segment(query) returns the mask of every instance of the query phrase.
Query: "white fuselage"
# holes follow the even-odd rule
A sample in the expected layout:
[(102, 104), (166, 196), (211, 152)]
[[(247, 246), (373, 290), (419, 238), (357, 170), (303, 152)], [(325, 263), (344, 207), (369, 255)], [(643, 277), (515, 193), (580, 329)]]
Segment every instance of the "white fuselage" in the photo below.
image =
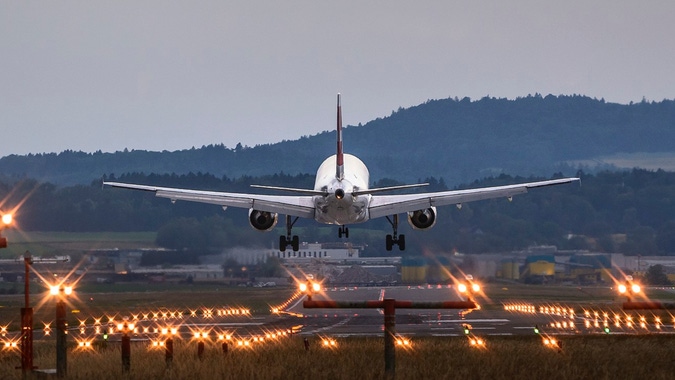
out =
[(344, 178), (340, 180), (336, 176), (336, 155), (328, 157), (321, 165), (317, 171), (314, 190), (327, 192), (326, 196), (314, 195), (315, 213), (315, 220), (321, 223), (343, 225), (361, 223), (369, 219), (368, 211), (371, 195), (367, 194), (353, 196), (351, 192), (367, 190), (369, 181), (369, 171), (363, 162), (355, 156), (348, 154), (344, 154)]

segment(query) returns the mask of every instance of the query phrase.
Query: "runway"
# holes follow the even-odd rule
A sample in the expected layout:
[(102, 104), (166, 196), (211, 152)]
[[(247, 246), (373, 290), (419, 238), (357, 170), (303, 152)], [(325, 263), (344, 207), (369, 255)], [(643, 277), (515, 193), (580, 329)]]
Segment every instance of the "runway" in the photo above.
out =
[[(538, 334), (547, 335), (625, 334), (675, 334), (675, 319), (671, 316), (662, 318), (648, 311), (634, 311), (626, 312), (608, 309), (586, 310), (572, 304), (490, 303), (478, 293), (475, 297), (479, 309), (423, 309), (401, 308), (395, 310), (396, 335), (408, 337), (454, 337), (469, 334), (477, 336), (518, 335)], [(384, 314), (381, 308), (307, 309), (303, 307), (304, 295), (291, 301), (281, 313), (268, 315), (252, 315), (242, 310), (213, 310), (208, 313), (190, 313), (172, 312), (137, 314), (127, 321), (133, 324), (132, 339), (138, 341), (153, 341), (171, 334), (186, 339), (193, 339), (196, 333), (204, 334), (214, 340), (231, 339), (252, 340), (264, 337), (298, 334), (308, 337), (381, 337), (384, 330)], [(369, 287), (327, 287), (312, 296), (313, 300), (327, 300), (346, 302), (380, 301), (386, 299), (419, 302), (466, 301), (466, 296), (459, 293), (455, 286), (419, 286)], [(121, 336), (117, 323), (91, 319), (76, 326), (69, 326), (69, 333), (76, 341), (103, 339), (104, 334), (109, 341), (118, 341)], [(34, 329), (35, 340), (53, 339), (54, 326), (45, 324), (45, 329)], [(17, 341), (19, 333), (3, 333), (3, 342)]]
[[(675, 321), (663, 321), (649, 312), (621, 313), (599, 310), (582, 310), (572, 305), (498, 304), (481, 304), (482, 300), (479, 294), (475, 299), (480, 306), (477, 310), (429, 309), (396, 309), (396, 330), (398, 335), (413, 336), (460, 336), (465, 334), (464, 327), (468, 327), (471, 334), (480, 335), (516, 335), (535, 334), (535, 329), (541, 334), (560, 335), (674, 333)], [(384, 320), (382, 309), (304, 309), (300, 299), (286, 309), (292, 314), (303, 317), (294, 319), (303, 324), (301, 335), (330, 335), (339, 337), (358, 336), (382, 336)], [(467, 299), (453, 286), (426, 286), (366, 288), (350, 287), (330, 287), (313, 296), (312, 300), (356, 301), (392, 299), (407, 301), (428, 302), (437, 301), (458, 301)]]

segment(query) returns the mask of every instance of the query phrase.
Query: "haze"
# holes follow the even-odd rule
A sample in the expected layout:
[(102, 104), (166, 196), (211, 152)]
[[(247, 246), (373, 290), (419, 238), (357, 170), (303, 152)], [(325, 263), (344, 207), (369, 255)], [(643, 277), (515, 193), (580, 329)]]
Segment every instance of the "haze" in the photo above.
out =
[(231, 148), (240, 143), (251, 146), (293, 139), (335, 128), (335, 93), (342, 92), (344, 123), (354, 125), (389, 115), (394, 109), (416, 105), (430, 99), (468, 96), (474, 99), (486, 96), (513, 98), (530, 94), (581, 94), (621, 103), (675, 98), (675, 51), (671, 36), (675, 35), (674, 1), (625, 2), (597, 1), (542, 2), (538, 1), (344, 1), (336, 2), (296, 1), (273, 2), (199, 1), (182, 2), (140, 1), (88, 2), (80, 1), (0, 3), (0, 155), (57, 152), (67, 149), (110, 152), (124, 149), (173, 150), (222, 143)]

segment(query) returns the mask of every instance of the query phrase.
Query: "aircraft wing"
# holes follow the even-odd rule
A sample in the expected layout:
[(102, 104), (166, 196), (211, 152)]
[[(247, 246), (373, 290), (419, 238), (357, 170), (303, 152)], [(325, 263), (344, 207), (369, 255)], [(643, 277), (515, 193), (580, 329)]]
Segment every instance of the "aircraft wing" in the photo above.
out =
[(542, 187), (557, 185), (579, 181), (579, 178), (566, 178), (560, 179), (501, 186), (494, 187), (459, 190), (416, 194), (394, 195), (373, 195), (370, 203), (369, 212), (369, 217), (372, 219), (385, 216), (409, 212), (425, 209), (433, 206), (456, 205), (474, 201), (497, 198), (509, 198), (515, 195), (526, 193), (528, 189)]
[(220, 192), (161, 187), (113, 182), (103, 182), (103, 186), (108, 186), (122, 188), (154, 192), (157, 197), (167, 198), (174, 202), (178, 200), (185, 201), (214, 204), (226, 207), (233, 207), (251, 209), (276, 213), (305, 218), (313, 219), (315, 214), (315, 208), (312, 200), (312, 196), (283, 196), (237, 193)]

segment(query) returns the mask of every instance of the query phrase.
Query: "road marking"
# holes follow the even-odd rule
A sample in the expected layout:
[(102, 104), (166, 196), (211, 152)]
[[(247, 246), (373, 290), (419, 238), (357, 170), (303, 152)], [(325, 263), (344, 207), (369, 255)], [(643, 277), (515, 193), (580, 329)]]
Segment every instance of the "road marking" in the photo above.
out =
[(307, 331), (307, 332), (303, 331), (303, 334), (307, 335), (308, 334), (312, 334), (325, 331), (328, 330), (344, 325), (350, 321), (353, 317), (350, 316), (332, 325), (316, 329), (311, 331)]
[(452, 320), (430, 320), (422, 321), (425, 323), (506, 323), (511, 321), (508, 319), (454, 319)]

